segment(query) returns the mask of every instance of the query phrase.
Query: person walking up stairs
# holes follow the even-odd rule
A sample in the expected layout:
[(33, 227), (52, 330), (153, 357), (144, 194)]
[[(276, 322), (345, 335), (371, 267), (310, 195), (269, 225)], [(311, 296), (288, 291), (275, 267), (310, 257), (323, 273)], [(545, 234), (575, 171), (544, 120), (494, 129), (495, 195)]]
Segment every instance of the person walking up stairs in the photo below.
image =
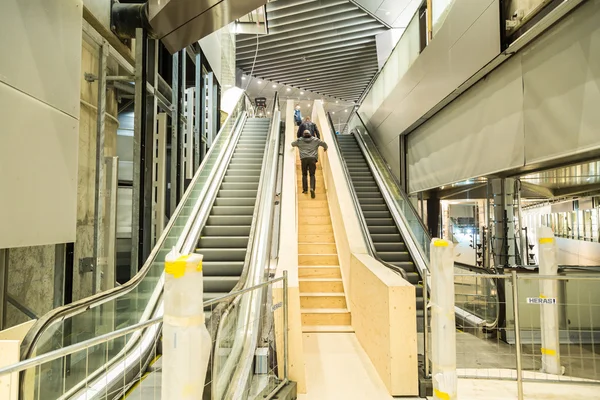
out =
[(309, 130), (305, 130), (302, 137), (291, 143), (292, 147), (298, 147), (300, 155), (302, 172), (302, 184), (303, 194), (308, 193), (308, 175), (310, 172), (310, 186), (311, 198), (315, 199), (316, 176), (315, 178), (316, 164), (318, 161), (318, 148), (323, 147), (326, 152), (328, 147), (325, 142), (313, 136)]

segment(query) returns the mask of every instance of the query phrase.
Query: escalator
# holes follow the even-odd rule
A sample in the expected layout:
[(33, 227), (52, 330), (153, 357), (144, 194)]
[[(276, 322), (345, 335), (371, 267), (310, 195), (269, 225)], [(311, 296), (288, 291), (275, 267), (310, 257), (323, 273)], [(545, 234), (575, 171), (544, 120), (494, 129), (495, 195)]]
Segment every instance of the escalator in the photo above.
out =
[(203, 229), (196, 249), (197, 253), (203, 254), (204, 296), (205, 301), (221, 297), (232, 291), (238, 283), (244, 269), (256, 200), (267, 139), (271, 119), (252, 118), (247, 120), (212, 207), (206, 224)]
[(393, 266), (401, 270), (404, 278), (415, 286), (416, 294), (417, 320), (421, 331), (423, 326), (424, 307), (422, 278), (397, 224), (368, 164), (355, 136), (351, 135), (337, 135), (338, 145), (346, 166), (349, 177), (351, 181), (351, 186), (354, 190), (373, 249), (373, 256), (389, 266)]
[[(163, 310), (164, 258), (173, 249), (185, 255), (195, 251), (204, 255), (204, 301), (215, 299), (230, 293), (263, 282), (268, 264), (264, 255), (269, 253), (275, 188), (276, 182), (280, 128), (278, 101), (276, 95), (271, 119), (250, 118), (251, 104), (247, 96), (241, 95), (234, 109), (226, 120), (168, 224), (139, 273), (124, 285), (53, 310), (41, 317), (28, 333), (21, 346), (21, 359), (27, 359), (82, 342), (88, 339), (162, 317)], [(120, 399), (142, 375), (159, 350), (160, 323), (126, 336), (117, 338), (22, 373), (20, 379), (21, 398), (84, 399)], [(261, 306), (241, 295), (204, 310), (210, 320), (209, 330), (215, 339), (220, 320), (217, 310), (223, 310), (236, 301), (246, 303), (245, 310), (258, 322)], [(232, 360), (236, 367), (230, 371), (239, 380), (248, 379), (246, 360)], [(243, 355), (254, 352), (246, 337), (255, 337), (257, 332), (243, 325), (237, 329), (244, 330)], [(246, 368), (241, 374), (236, 369)]]

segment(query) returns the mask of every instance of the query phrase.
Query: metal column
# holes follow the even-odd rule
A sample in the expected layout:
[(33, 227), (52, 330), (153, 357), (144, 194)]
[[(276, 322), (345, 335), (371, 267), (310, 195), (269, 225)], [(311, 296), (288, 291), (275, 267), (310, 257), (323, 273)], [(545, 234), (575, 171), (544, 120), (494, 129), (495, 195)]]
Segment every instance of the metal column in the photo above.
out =
[(513, 178), (498, 178), (491, 181), (493, 201), (493, 208), (492, 215), (494, 219), (494, 230), (492, 240), (492, 249), (495, 267), (508, 267), (512, 265), (516, 265), (516, 249), (514, 215), (514, 191), (515, 183)]
[(199, 51), (195, 56), (195, 87), (194, 110), (194, 156), (193, 154), (194, 162), (194, 172), (198, 169), (204, 157), (206, 150), (205, 146), (203, 146), (203, 142), (201, 125), (203, 120), (201, 111), (202, 103), (201, 99), (202, 95), (202, 61), (201, 54)]
[(155, 129), (156, 99), (153, 93), (148, 93), (148, 85), (152, 88), (157, 84), (156, 76), (157, 60), (157, 42), (153, 40), (149, 42), (147, 33), (140, 28), (136, 32), (135, 100), (134, 136), (133, 191), (132, 240), (132, 251), (130, 277), (134, 276), (142, 266), (151, 249), (151, 231), (152, 173), (151, 169), (152, 163), (152, 147), (153, 133)]
[(56, 244), (55, 249), (54, 282), (53, 297), (53, 309), (64, 305), (65, 278), (66, 254), (66, 244)]
[(170, 180), (170, 185), (169, 216), (173, 215), (178, 203), (179, 198), (178, 194), (179, 178), (179, 100), (180, 87), (179, 82), (179, 52), (172, 55), (172, 108), (171, 131)]
[(161, 113), (157, 116), (158, 126), (154, 136), (154, 145), (156, 149), (156, 153), (153, 162), (153, 205), (152, 209), (153, 215), (153, 222), (152, 226), (153, 232), (153, 244), (160, 237), (165, 226), (166, 206), (165, 202), (166, 184), (166, 164), (167, 160), (166, 155), (167, 121), (167, 113)]
[(215, 135), (216, 122), (214, 118), (214, 111), (216, 100), (216, 96), (214, 96), (214, 74), (215, 73), (211, 72), (206, 75), (205, 81), (206, 83), (206, 107), (205, 112), (207, 116), (206, 133), (206, 140), (208, 148), (212, 147), (212, 143)]
[(6, 308), (8, 292), (8, 280), (9, 258), (9, 249), (0, 249), (0, 330), (6, 329)]
[(408, 184), (407, 180), (408, 176), (407, 169), (407, 135), (400, 135), (399, 140), (399, 155), (400, 155), (399, 159), (400, 163), (399, 168), (399, 174), (400, 174), (399, 178), (402, 190), (406, 193), (408, 193)]
[(105, 249), (104, 226), (103, 226), (105, 210), (105, 168), (104, 163), (105, 154), (105, 118), (106, 110), (107, 72), (107, 64), (109, 45), (104, 39), (100, 46), (99, 57), (98, 88), (97, 119), (96, 148), (95, 200), (94, 222), (95, 224), (94, 239), (92, 293), (95, 294), (101, 291), (102, 274), (106, 264)]

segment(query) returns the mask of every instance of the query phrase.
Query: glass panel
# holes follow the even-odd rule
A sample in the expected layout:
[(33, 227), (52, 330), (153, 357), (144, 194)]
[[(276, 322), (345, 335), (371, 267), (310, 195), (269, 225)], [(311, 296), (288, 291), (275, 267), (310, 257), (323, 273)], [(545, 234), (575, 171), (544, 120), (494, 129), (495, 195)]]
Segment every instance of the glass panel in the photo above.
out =
[(429, 248), (430, 236), (416, 210), (413, 206), (407, 195), (403, 193), (397, 180), (391, 172), (389, 167), (379, 152), (374, 142), (373, 142), (361, 120), (355, 114), (348, 125), (350, 129), (358, 127), (362, 138), (371, 155), (376, 167), (381, 174), (391, 196), (395, 206), (403, 215), (414, 240), (427, 264), (429, 263)]
[(476, 270), (469, 270), (455, 266), (455, 302), (456, 306), (486, 321), (489, 326), (495, 324), (498, 316), (498, 306), (499, 302), (497, 294), (497, 289), (495, 279), (478, 277)]
[[(143, 268), (148, 267), (140, 281), (131, 290), (101, 304), (98, 302), (90, 303), (89, 308), (76, 315), (55, 321), (40, 333), (39, 340), (30, 355), (32, 357), (39, 355), (90, 339), (106, 332), (107, 327), (116, 330), (140, 323), (150, 318), (162, 291), (162, 278), (165, 257), (180, 237), (198, 199), (223, 149), (231, 135), (238, 118), (245, 109), (245, 96), (243, 96), (223, 126), (190, 186), (187, 190), (183, 205), (176, 215), (173, 223), (163, 240), (157, 243), (155, 257), (147, 260)], [(40, 380), (39, 391), (53, 391), (57, 384), (55, 380), (65, 371), (70, 375), (61, 391), (67, 392), (86, 378), (88, 374), (102, 367), (107, 357), (112, 358), (124, 349), (128, 339), (123, 338), (113, 341), (107, 350), (105, 345), (87, 349), (85, 359), (87, 363), (86, 368), (81, 368), (81, 359), (75, 355), (65, 358), (63, 366), (56, 363), (49, 364)]]

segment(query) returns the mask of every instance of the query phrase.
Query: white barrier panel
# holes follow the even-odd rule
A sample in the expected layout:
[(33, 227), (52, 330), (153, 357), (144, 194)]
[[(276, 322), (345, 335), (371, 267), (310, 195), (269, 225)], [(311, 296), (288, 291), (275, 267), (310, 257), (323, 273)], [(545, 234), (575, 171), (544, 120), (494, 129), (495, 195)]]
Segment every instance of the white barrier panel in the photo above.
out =
[(430, 302), (432, 338), (431, 348), (432, 362), (432, 375), (434, 399), (445, 400), (457, 400), (456, 342), (456, 332), (454, 303), (455, 301), (453, 243), (440, 239), (432, 239), (431, 246), (431, 261), (430, 265), (431, 273), (431, 298)]
[(205, 324), (203, 301), (203, 289), (202, 254), (180, 255), (173, 251), (167, 255), (165, 262), (165, 278), (164, 301), (162, 391), (162, 398), (172, 400), (202, 400), (204, 385), (211, 349), (211, 339)]
[[(540, 279), (539, 283), (540, 289), (540, 316), (542, 343), (541, 351), (542, 355), (542, 372), (557, 375), (562, 375), (562, 369), (560, 363), (559, 331), (558, 308), (556, 299), (558, 294), (558, 281), (554, 279)], [(539, 245), (539, 274), (543, 276), (556, 276), (558, 271), (558, 266), (556, 256), (556, 246), (553, 233), (551, 228), (542, 226), (538, 228), (537, 234)]]

